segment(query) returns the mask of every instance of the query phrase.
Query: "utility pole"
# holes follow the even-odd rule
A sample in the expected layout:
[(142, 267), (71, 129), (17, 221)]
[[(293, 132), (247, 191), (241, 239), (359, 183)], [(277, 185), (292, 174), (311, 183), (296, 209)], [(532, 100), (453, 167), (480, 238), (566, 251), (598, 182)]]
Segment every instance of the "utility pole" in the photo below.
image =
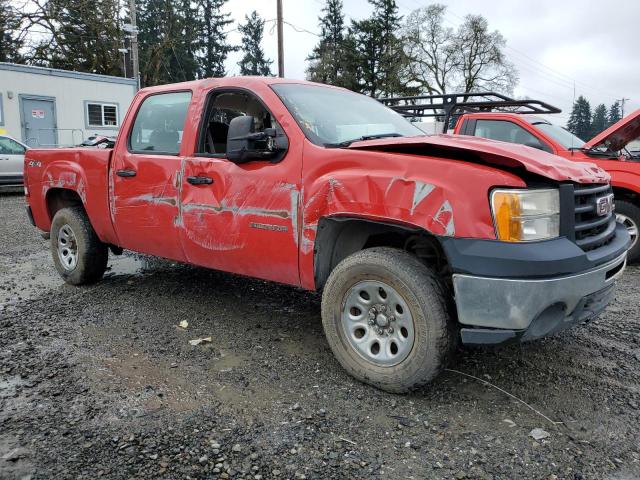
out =
[(278, 51), (278, 76), (282, 78), (284, 77), (284, 63), (283, 40), (283, 19), (282, 4), (282, 0), (277, 0), (277, 29)]
[(618, 100), (620, 102), (621, 108), (621, 117), (624, 118), (624, 106), (626, 101), (631, 100), (628, 98), (624, 98), (624, 97)]
[(138, 49), (138, 45), (136, 19), (136, 7), (135, 0), (129, 0), (130, 13), (131, 29), (131, 55), (133, 67), (133, 78), (135, 78), (137, 83), (137, 88), (140, 88), (139, 60)]

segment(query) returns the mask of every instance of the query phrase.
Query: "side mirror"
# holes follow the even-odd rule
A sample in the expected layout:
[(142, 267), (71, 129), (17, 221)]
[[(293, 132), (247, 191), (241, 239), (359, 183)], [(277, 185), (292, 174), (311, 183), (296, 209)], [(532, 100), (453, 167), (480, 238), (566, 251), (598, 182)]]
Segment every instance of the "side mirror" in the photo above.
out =
[(227, 158), (236, 163), (244, 163), (253, 160), (265, 160), (270, 159), (275, 156), (277, 152), (274, 148), (272, 139), (275, 135), (274, 129), (267, 129), (263, 132), (255, 132), (255, 121), (253, 116), (239, 116), (231, 120), (229, 127), (227, 138)]

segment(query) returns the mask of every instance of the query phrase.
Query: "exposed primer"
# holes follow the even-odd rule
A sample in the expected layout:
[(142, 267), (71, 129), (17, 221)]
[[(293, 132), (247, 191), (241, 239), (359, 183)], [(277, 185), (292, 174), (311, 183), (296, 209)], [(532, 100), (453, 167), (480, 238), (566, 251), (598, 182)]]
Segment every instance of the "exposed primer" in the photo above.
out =
[(67, 186), (71, 187), (76, 185), (77, 180), (77, 176), (75, 172), (62, 172), (58, 178), (56, 185), (57, 187), (62, 188)]
[(217, 213), (222, 213), (229, 212), (236, 216), (255, 215), (260, 216), (275, 217), (284, 219), (289, 218), (290, 214), (287, 210), (273, 210), (249, 207), (241, 207), (234, 205), (226, 205), (226, 202), (223, 200), (220, 205), (190, 203), (190, 204), (182, 204), (182, 210), (186, 212), (202, 210), (205, 210)]
[(184, 173), (186, 162), (186, 158), (183, 157), (181, 160), (181, 164), (180, 171), (176, 175), (175, 182), (178, 192), (177, 194), (178, 198), (178, 212), (176, 217), (174, 221), (174, 225), (178, 227), (184, 227), (183, 214), (183, 189), (182, 180)]
[(435, 186), (431, 184), (426, 183), (419, 181), (415, 181), (414, 196), (413, 194), (412, 206), (410, 212), (412, 216), (416, 208), (435, 188)]
[(454, 223), (453, 210), (451, 205), (448, 200), (445, 200), (436, 214), (433, 220), (442, 226), (445, 230), (444, 235), (451, 236), (455, 235), (455, 227)]
[(173, 206), (177, 206), (177, 201), (176, 197), (155, 196), (151, 194), (146, 194), (135, 197), (132, 197), (127, 203), (136, 203), (143, 202), (155, 204), (167, 204)]
[(84, 204), (86, 204), (86, 192), (84, 182), (82, 178), (80, 178), (80, 179), (77, 186), (77, 192), (81, 199)]
[(291, 219), (293, 235), (294, 242), (297, 246), (299, 242), (298, 216), (298, 206), (299, 194), (298, 190), (291, 190), (290, 194), (291, 204)]
[(115, 225), (115, 195), (114, 176), (110, 174), (108, 176), (108, 191), (109, 203), (110, 207), (109, 211), (112, 223)]

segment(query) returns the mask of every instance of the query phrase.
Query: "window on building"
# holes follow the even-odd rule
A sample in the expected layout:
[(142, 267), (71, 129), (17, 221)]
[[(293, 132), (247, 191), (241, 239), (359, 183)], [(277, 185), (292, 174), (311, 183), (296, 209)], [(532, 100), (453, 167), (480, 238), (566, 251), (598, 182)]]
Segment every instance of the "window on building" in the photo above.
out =
[(89, 102), (87, 104), (87, 125), (90, 127), (119, 127), (118, 116), (118, 106), (113, 104)]
[(0, 95), (0, 126), (4, 125), (4, 119), (3, 102), (3, 98), (1, 92)]

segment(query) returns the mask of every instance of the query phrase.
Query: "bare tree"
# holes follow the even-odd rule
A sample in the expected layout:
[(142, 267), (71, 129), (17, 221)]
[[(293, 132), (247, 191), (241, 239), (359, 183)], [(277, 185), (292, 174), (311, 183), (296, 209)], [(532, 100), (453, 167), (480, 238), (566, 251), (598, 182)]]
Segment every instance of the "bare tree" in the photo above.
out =
[(433, 4), (413, 11), (406, 19), (402, 33), (405, 51), (410, 60), (404, 73), (409, 83), (416, 86), (423, 92), (431, 94), (443, 94), (453, 92), (470, 92), (482, 90), (495, 90), (505, 93), (512, 93), (518, 77), (515, 68), (506, 58), (503, 52), (506, 42), (504, 38), (498, 31), (489, 32), (487, 19), (479, 15), (468, 15), (457, 30), (444, 26), (446, 7), (440, 4)]
[(496, 91), (511, 94), (518, 79), (517, 70), (506, 58), (503, 52), (506, 42), (502, 34), (497, 31), (490, 32), (487, 20), (480, 15), (467, 15), (464, 22), (460, 27), (456, 35), (455, 48), (459, 53), (460, 58), (459, 71), (462, 77), (458, 87), (465, 92), (482, 91)]
[(402, 31), (406, 54), (409, 59), (405, 73), (408, 81), (418, 86), (421, 91), (431, 94), (445, 94), (453, 82), (460, 61), (459, 56), (451, 40), (454, 36), (453, 28), (447, 28), (443, 26), (446, 7), (440, 4), (434, 4), (412, 11), (408, 16)]

